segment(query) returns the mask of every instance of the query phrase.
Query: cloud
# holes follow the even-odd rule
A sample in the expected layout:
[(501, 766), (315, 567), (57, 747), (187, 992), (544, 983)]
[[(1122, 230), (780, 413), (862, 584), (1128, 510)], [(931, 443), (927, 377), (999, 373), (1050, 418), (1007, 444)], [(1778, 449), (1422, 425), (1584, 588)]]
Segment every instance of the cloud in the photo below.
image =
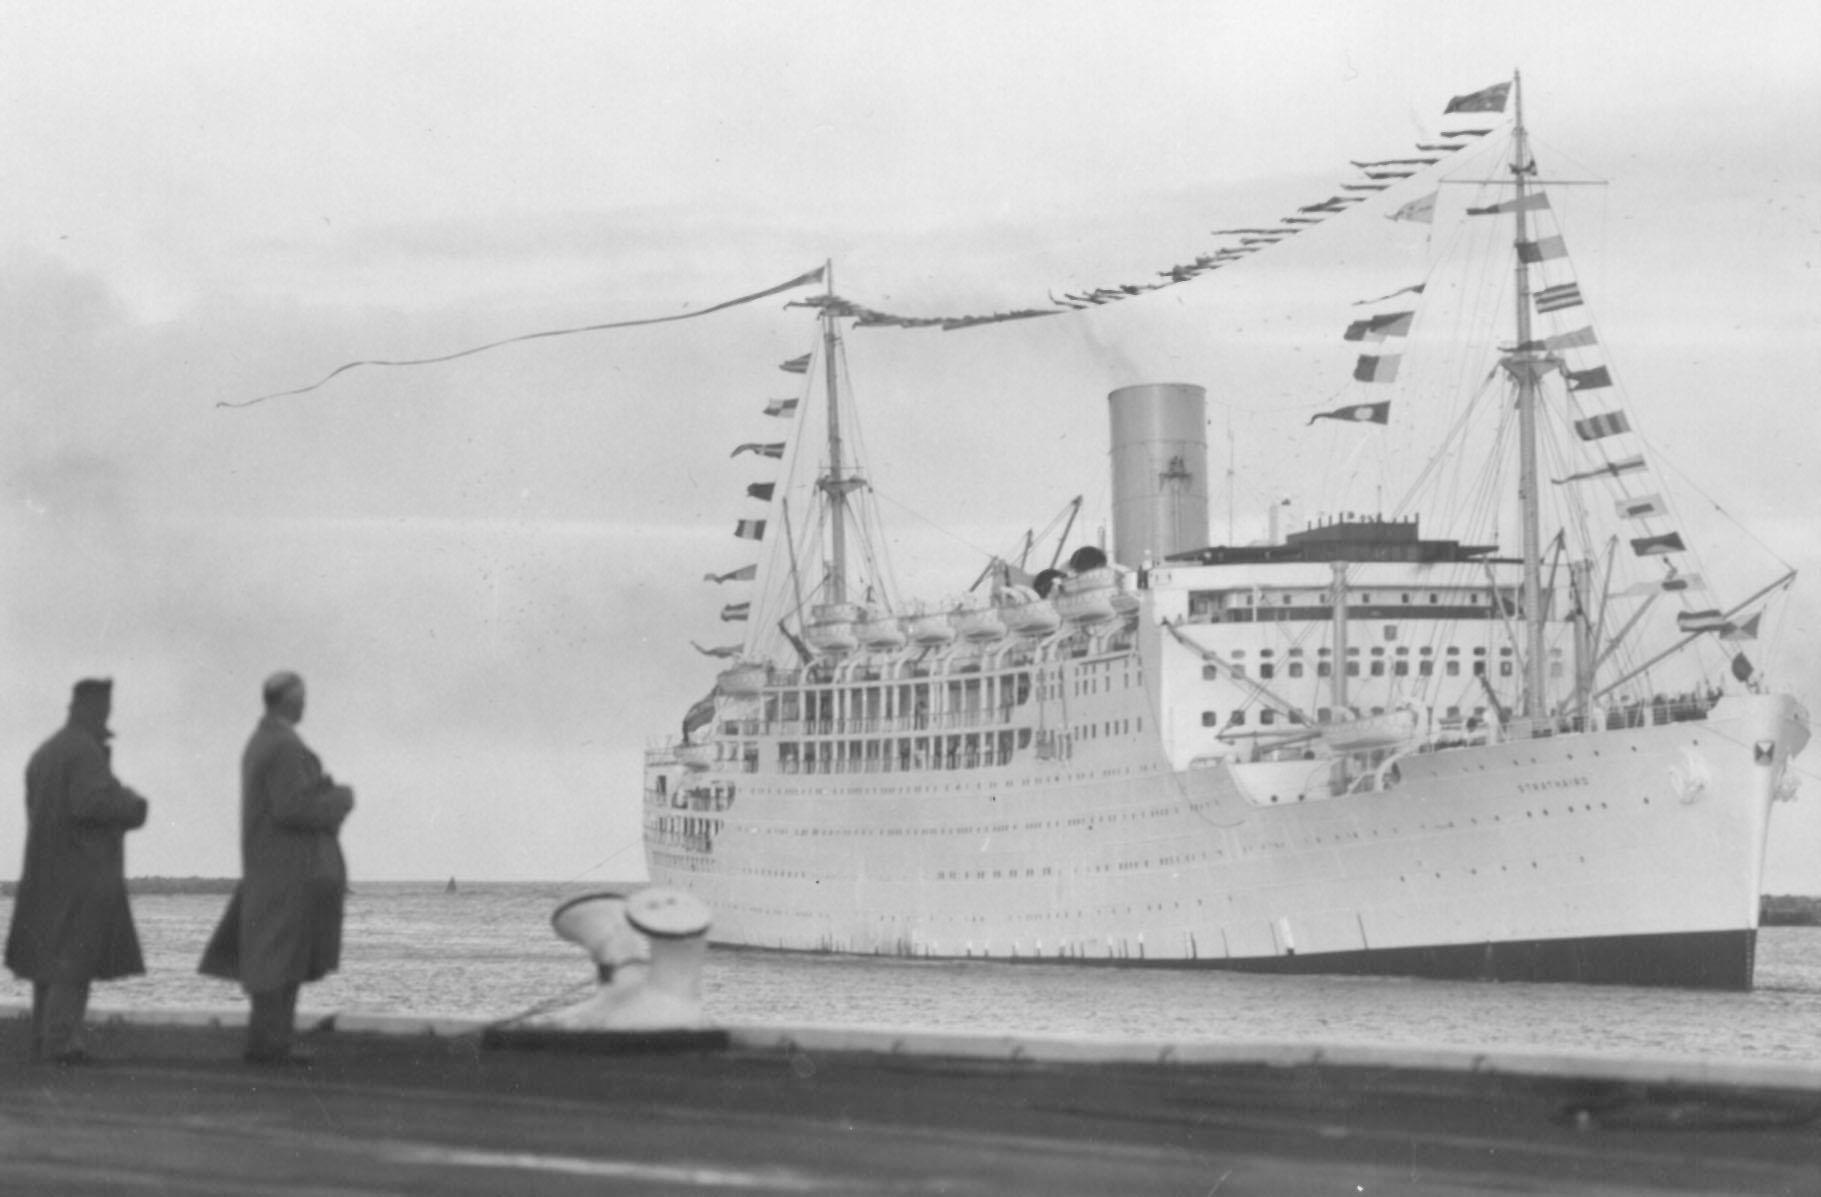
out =
[[(156, 326), (137, 320), (100, 280), (47, 257), (17, 262), (4, 294), (1, 381), (17, 399), (0, 414), (7, 480), (0, 530), (10, 580), (0, 603), (8, 668), (0, 686), (0, 756), (20, 762), (60, 719), (70, 681), (91, 672), (117, 677), (117, 766), (155, 801), (152, 820), (131, 846), (137, 871), (232, 872), (237, 858), (236, 757), (257, 712), (257, 680), (279, 666), (305, 671), (319, 699), (307, 730), (374, 806), (349, 831), (370, 867), (391, 875), (546, 876), (584, 868), (610, 839), (636, 835), (637, 804), (605, 802), (603, 792), (637, 789), (637, 747), (652, 730), (650, 711), (685, 706), (702, 679), (675, 672), (688, 650), (675, 618), (693, 607), (711, 623), (715, 600), (698, 582), (717, 545), (689, 520), (695, 487), (649, 454), (615, 456), (612, 438), (556, 439), (571, 449), (605, 445), (609, 456), (552, 452), (551, 426), (601, 416), (595, 396), (570, 394), (551, 425), (500, 397), (492, 380), (407, 377), (286, 407), (222, 413), (206, 401), (240, 364), (224, 357), (226, 346), (259, 344), (280, 361), (298, 359), (314, 330), (372, 328), (354, 311), (205, 307)], [(499, 833), (500, 814), (533, 793), (544, 816)], [(19, 842), (18, 809), (0, 806), (0, 842)], [(531, 356), (506, 365), (548, 379), (548, 363)], [(553, 506), (595, 517), (551, 523)], [(571, 494), (542, 505), (539, 490)]]
[(77, 516), (122, 520), (130, 511), (125, 498), (126, 484), (120, 463), (83, 447), (57, 446), (32, 454), (26, 454), (8, 464), (6, 485), (9, 500), (34, 516), (61, 519)]

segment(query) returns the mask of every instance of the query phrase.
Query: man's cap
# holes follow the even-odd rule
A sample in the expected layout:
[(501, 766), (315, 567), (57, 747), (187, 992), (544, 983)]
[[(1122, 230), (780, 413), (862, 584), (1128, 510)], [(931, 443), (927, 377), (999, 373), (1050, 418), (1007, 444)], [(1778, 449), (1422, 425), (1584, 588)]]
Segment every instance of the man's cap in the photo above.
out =
[(72, 694), (72, 702), (87, 701), (102, 698), (110, 698), (113, 682), (111, 678), (84, 678), (74, 684)]

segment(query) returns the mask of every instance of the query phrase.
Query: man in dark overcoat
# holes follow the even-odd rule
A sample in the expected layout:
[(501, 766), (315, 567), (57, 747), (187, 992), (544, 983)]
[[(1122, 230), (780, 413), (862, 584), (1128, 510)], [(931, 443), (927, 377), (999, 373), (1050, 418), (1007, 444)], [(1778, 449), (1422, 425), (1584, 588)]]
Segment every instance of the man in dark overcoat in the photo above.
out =
[(144, 964), (129, 905), (124, 872), (124, 835), (147, 820), (148, 801), (114, 778), (110, 756), (111, 679), (84, 679), (74, 685), (67, 724), (35, 750), (26, 769), (27, 841), (4, 961), (16, 977), (33, 981), (33, 1056), (72, 1065), (88, 1059), (82, 1031), (92, 982), (144, 973)]
[(205, 952), (199, 971), (239, 982), (251, 1000), (245, 1059), (260, 1064), (308, 1063), (308, 1056), (292, 1047), (296, 1003), (301, 983), (318, 980), (339, 966), (346, 872), (337, 832), (354, 805), (352, 789), (336, 784), (296, 731), (305, 708), (305, 685), (297, 674), (283, 671), (268, 678), (263, 688), (265, 713), (244, 750), (241, 767), (242, 879)]

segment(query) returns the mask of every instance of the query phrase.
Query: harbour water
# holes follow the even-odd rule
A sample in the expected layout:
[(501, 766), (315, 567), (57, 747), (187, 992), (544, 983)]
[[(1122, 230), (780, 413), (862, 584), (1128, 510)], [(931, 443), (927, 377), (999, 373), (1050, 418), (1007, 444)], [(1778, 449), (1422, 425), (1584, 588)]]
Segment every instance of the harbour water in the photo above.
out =
[[(1277, 977), (1202, 971), (805, 956), (746, 951), (710, 953), (703, 991), (710, 1016), (724, 1023), (814, 1024), (1185, 1042), (1319, 1042), (1821, 1064), (1821, 928), (1769, 927), (1760, 931), (1756, 989), (1749, 993), (1342, 977)], [(349, 898), (342, 971), (303, 991), (306, 1010), (505, 1019), (533, 1008), (578, 999), (592, 983), (590, 964), (581, 950), (553, 935), (547, 919), (557, 903), (598, 886), (524, 883), (469, 884), (450, 894), (441, 883), (364, 883)], [(235, 986), (196, 975), (196, 961), (227, 900), (217, 895), (139, 896), (132, 902), (148, 968), (144, 977), (96, 985), (94, 1005), (102, 1009), (224, 1008), (244, 1001)], [(0, 1002), (29, 1003), (29, 987), (4, 974)], [(0, 926), (10, 920), (11, 899), (0, 897)]]

